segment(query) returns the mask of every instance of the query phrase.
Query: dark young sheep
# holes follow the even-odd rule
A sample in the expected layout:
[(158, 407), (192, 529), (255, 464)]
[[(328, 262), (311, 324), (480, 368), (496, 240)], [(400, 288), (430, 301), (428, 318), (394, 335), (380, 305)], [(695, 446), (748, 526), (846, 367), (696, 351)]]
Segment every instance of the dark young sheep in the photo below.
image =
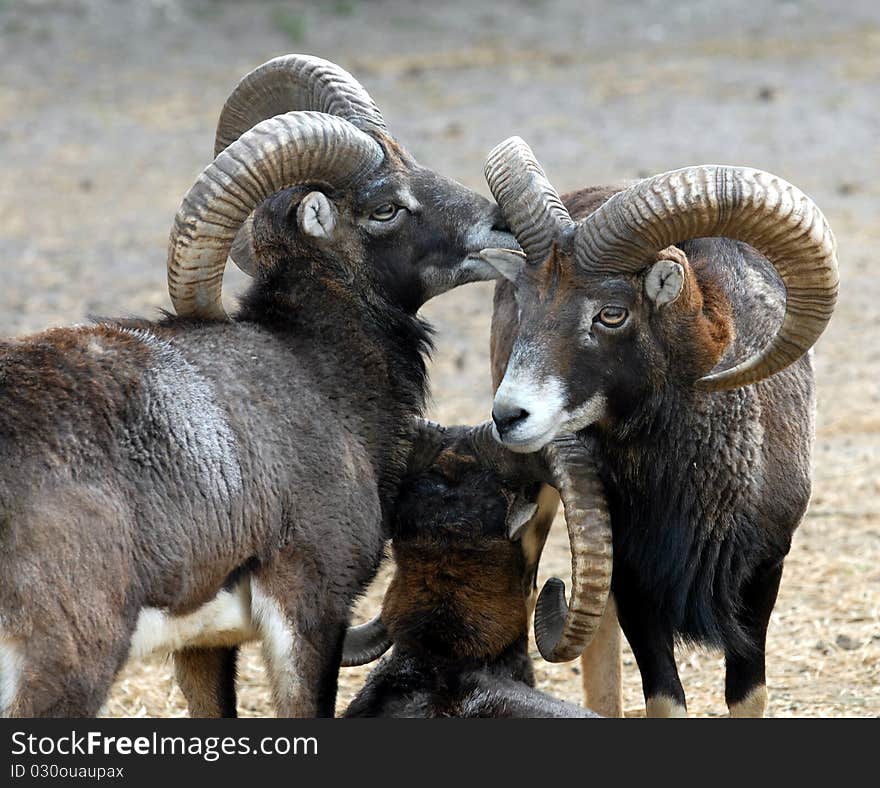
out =
[[(448, 212), (428, 210), (443, 195), (426, 171), (414, 176), (406, 195), (421, 205), (375, 215), (364, 188), (386, 203), (396, 175), (410, 167), (391, 140), (375, 138), (341, 117), (315, 112), (294, 112), (263, 121), (230, 144), (203, 173), (184, 199), (170, 235), (169, 275), (180, 315), (159, 322), (107, 321), (92, 327), (57, 329), (0, 345), (0, 667), (0, 712), (13, 715), (94, 715), (128, 655), (196, 648), (177, 665), (185, 693), (197, 698), (195, 714), (234, 714), (234, 647), (246, 639), (262, 638), (278, 714), (332, 716), (349, 606), (375, 573), (387, 534), (386, 519), (410, 450), (412, 417), (423, 407), (429, 330), (414, 314), (432, 289), (418, 286), (422, 275), (436, 285), (436, 267), (446, 262), (451, 271), (476, 251), (472, 224), (489, 210), (489, 203), (458, 186)], [(224, 320), (219, 298), (223, 266), (236, 233), (255, 208), (252, 229), (257, 278), (234, 320)], [(411, 209), (425, 242), (400, 247), (401, 212)], [(415, 182), (430, 191), (419, 198)]]
[[(505, 372), (495, 395), (493, 417), (500, 440), (511, 450), (534, 451), (558, 434), (573, 433), (595, 441), (594, 455), (609, 499), (614, 552), (612, 588), (620, 621), (640, 668), (649, 716), (685, 714), (685, 698), (675, 665), (673, 648), (676, 637), (722, 648), (727, 661), (726, 698), (732, 716), (761, 716), (766, 706), (764, 639), (791, 539), (809, 503), (815, 396), (808, 351), (828, 322), (836, 300), (838, 280), (834, 239), (820, 211), (804, 194), (775, 176), (749, 169), (715, 166), (696, 167), (657, 176), (620, 191), (568, 196), (571, 206), (592, 202), (593, 211), (576, 225), (525, 144), (514, 137), (494, 150), (487, 165), (487, 178), (526, 254), (485, 252), (514, 284), (499, 288), (496, 299), (495, 364)], [(551, 638), (542, 651), (550, 659), (574, 659), (579, 648), (557, 649)]]
[(453, 429), (431, 455), (422, 458), (428, 467), (408, 473), (402, 482), (392, 526), (395, 573), (384, 598), (382, 617), (395, 648), (373, 671), (345, 713), (350, 717), (595, 717), (592, 712), (535, 690), (532, 663), (527, 650), (529, 607), (536, 565), (527, 551), (522, 527), (534, 511), (541, 483), (503, 479), (474, 446), (469, 433)]

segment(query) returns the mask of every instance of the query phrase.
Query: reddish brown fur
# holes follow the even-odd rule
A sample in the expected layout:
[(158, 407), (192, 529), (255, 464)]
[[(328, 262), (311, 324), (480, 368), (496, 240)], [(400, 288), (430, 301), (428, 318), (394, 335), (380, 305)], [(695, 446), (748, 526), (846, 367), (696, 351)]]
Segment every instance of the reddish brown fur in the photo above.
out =
[(552, 310), (570, 300), (570, 291), (576, 287), (577, 281), (577, 274), (571, 256), (562, 251), (554, 243), (549, 259), (534, 271), (528, 270), (535, 285), (540, 302), (549, 302), (548, 308)]
[(384, 164), (389, 170), (396, 171), (407, 171), (413, 168), (414, 160), (398, 141), (386, 133), (379, 130), (374, 130), (373, 135), (383, 147), (385, 154)]
[(444, 637), (431, 642), (432, 649), (448, 659), (493, 660), (527, 632), (527, 614), (522, 585), (522, 561), (518, 545), (511, 543), (488, 542), (467, 551), (456, 545), (455, 550), (444, 553), (435, 546), (426, 547), (410, 544), (394, 545), (396, 572), (384, 599), (382, 618), (394, 642), (405, 647), (411, 640), (424, 640), (431, 627), (425, 611), (435, 608), (441, 599), (443, 621), (456, 620), (457, 637)]
[[(102, 414), (108, 432), (140, 384), (143, 369), (150, 361), (149, 351), (139, 339), (112, 326), (98, 325), (87, 329), (59, 328), (10, 342), (0, 343), (0, 386), (6, 406), (0, 414), (0, 433), (5, 427), (10, 434), (24, 430), (50, 443), (60, 462), (65, 450), (64, 435), (51, 427), (62, 413), (76, 414), (86, 402), (94, 412)], [(21, 443), (18, 447), (24, 453), (28, 448)], [(4, 379), (14, 381), (14, 385), (4, 384)]]
[(699, 260), (695, 265), (690, 264), (685, 253), (677, 247), (671, 246), (657, 253), (657, 260), (670, 260), (681, 264), (685, 274), (681, 293), (676, 301), (664, 309), (663, 327), (668, 333), (668, 340), (674, 371), (685, 380), (692, 381), (709, 372), (718, 362), (734, 338), (733, 310), (728, 298), (713, 278), (710, 266), (706, 260)]

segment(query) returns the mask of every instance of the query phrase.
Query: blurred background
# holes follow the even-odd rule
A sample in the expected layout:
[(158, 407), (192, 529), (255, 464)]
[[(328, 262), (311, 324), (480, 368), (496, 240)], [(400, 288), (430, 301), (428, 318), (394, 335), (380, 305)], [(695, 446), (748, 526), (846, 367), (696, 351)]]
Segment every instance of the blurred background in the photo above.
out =
[[(0, 335), (10, 336), (86, 320), (87, 314), (155, 316), (159, 307), (170, 307), (165, 284), (165, 248), (170, 222), (185, 191), (211, 157), (215, 120), (227, 94), (244, 73), (279, 53), (308, 52), (340, 63), (362, 82), (379, 105), (393, 133), (424, 163), (488, 195), (482, 176), (484, 157), (494, 144), (515, 133), (527, 140), (560, 191), (708, 162), (747, 165), (780, 174), (811, 195), (827, 215), (838, 238), (842, 285), (840, 307), (816, 349), (819, 407), (812, 507), (795, 538), (770, 628), (768, 655), (770, 716), (879, 716), (880, 700), (880, 288), (875, 261), (880, 238), (880, 8), (875, 0), (837, 4), (803, 1), (513, 0), (509, 2), (364, 0), (226, 2), (222, 0), (0, 0)], [(487, 352), (492, 284), (468, 286), (433, 301), (423, 312), (438, 328), (431, 415), (443, 422), (476, 422), (489, 416), (491, 395)], [(127, 667), (106, 707), (107, 716), (184, 715), (185, 706), (165, 661)], [(709, 652), (680, 649), (681, 674), (691, 715), (724, 716), (722, 658)], [(270, 713), (268, 690), (257, 648), (247, 648), (242, 661), (240, 707), (245, 716)], [(576, 702), (581, 695), (578, 663), (549, 666), (536, 657), (539, 687)], [(564, 527), (555, 527), (540, 574), (566, 574), (569, 560)], [(638, 673), (629, 651), (625, 654), (625, 707), (634, 716), (643, 708)], [(342, 671), (340, 711), (361, 682), (364, 670)], [(359, 616), (372, 614), (381, 599), (381, 577), (362, 604)], [(228, 272), (230, 302), (245, 283), (242, 274)]]

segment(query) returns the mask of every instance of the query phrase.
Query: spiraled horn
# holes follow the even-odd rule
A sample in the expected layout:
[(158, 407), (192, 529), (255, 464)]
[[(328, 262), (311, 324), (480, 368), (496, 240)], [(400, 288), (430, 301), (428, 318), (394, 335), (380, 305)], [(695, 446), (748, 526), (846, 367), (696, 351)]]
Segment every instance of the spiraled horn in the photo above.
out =
[(671, 171), (645, 180), (617, 194), (580, 223), (575, 233), (574, 250), (577, 263), (600, 273), (633, 273), (643, 270), (658, 250), (692, 238), (717, 236), (743, 240), (767, 257), (776, 269), (786, 289), (786, 311), (779, 331), (763, 349), (731, 368), (710, 374), (697, 381), (697, 386), (710, 392), (747, 385), (768, 377), (799, 359), (816, 341), (828, 323), (836, 303), (839, 281), (835, 240), (825, 218), (813, 201), (796, 187), (774, 175), (755, 169), (718, 165), (702, 165)]
[(572, 558), (572, 586), (570, 601), (566, 604), (564, 583), (555, 577), (547, 581), (541, 591), (536, 604), (534, 622), (536, 644), (543, 657), (550, 662), (561, 662), (574, 659), (580, 655), (595, 633), (601, 621), (607, 603), (612, 573), (612, 534), (609, 514), (602, 484), (598, 476), (592, 454), (576, 437), (569, 436), (554, 440), (544, 448), (543, 452), (552, 480), (562, 499)]
[(245, 133), (220, 154), (203, 172), (184, 198), (173, 223), (168, 253), (168, 280), (171, 299), (178, 314), (209, 319), (226, 318), (221, 299), (223, 273), (228, 253), (237, 232), (252, 211), (267, 197), (285, 188), (304, 183), (312, 183), (341, 188), (371, 172), (383, 159), (382, 146), (343, 118), (316, 112), (294, 112), (263, 121)]
[(498, 145), (490, 152), (484, 171), (488, 184), (512, 231), (527, 257), (529, 263), (541, 263), (548, 257), (553, 243), (574, 223), (527, 144), (520, 137), (511, 137)]
[[(313, 111), (336, 115), (358, 125), (369, 124), (385, 130), (385, 123), (381, 113), (363, 86), (349, 73), (334, 63), (314, 56), (299, 54), (291, 54), (274, 58), (256, 68), (243, 77), (228, 97), (220, 114), (215, 135), (214, 152), (215, 157), (251, 128), (266, 119), (293, 111)], [(229, 256), (241, 270), (252, 276), (256, 275), (257, 265), (253, 250), (249, 218), (241, 227), (233, 243)]]
[(299, 54), (288, 54), (269, 60), (245, 75), (229, 95), (220, 114), (215, 137), (214, 157), (245, 133), (263, 120), (292, 111), (314, 111), (339, 116), (357, 125), (364, 121), (385, 130), (385, 122), (377, 106), (362, 85), (349, 73), (336, 64), (314, 56)]
[(561, 580), (552, 577), (545, 584), (536, 603), (534, 622), (536, 643), (541, 654), (547, 661), (560, 662), (577, 658), (592, 638), (601, 621), (607, 603), (612, 573), (612, 535), (609, 514), (603, 486), (598, 476), (590, 447), (574, 436), (558, 437), (537, 454), (517, 454), (506, 449), (493, 438), (491, 421), (470, 429), (471, 442), (481, 460), (493, 467), (504, 478), (543, 481), (556, 488), (563, 502), (572, 558), (572, 587), (569, 604), (565, 598), (565, 587)]

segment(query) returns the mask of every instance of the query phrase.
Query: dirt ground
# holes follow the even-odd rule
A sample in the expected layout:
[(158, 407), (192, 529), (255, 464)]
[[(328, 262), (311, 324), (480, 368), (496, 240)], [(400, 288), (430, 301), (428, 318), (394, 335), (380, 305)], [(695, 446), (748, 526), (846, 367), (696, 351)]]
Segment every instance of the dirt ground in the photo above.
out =
[[(215, 118), (229, 89), (249, 69), (275, 55), (297, 51), (317, 54), (343, 64), (362, 81), (382, 108), (390, 127), (420, 160), (487, 194), (481, 175), (484, 156), (495, 143), (514, 133), (526, 138), (560, 190), (708, 162), (744, 164), (776, 172), (810, 193), (826, 213), (839, 241), (842, 288), (839, 310), (816, 349), (819, 408), (812, 506), (794, 541), (769, 633), (768, 672), (771, 716), (879, 716), (880, 706), (880, 281), (871, 267), (880, 239), (880, 6), (873, 0), (834, 4), (788, 0), (766, 3), (548, 0), (458, 3), (337, 0), (319, 3), (56, 0), (0, 0), (0, 335), (14, 335), (85, 320), (86, 314), (149, 315), (169, 304), (165, 286), (165, 248), (170, 222), (182, 195), (210, 158)], [(424, 311), (438, 328), (431, 415), (443, 423), (481, 421), (489, 414), (488, 332), (492, 286), (465, 287), (432, 302)], [(129, 665), (118, 681), (104, 711), (109, 716), (184, 716), (185, 706), (166, 662)], [(719, 654), (683, 649), (681, 671), (692, 716), (723, 716), (723, 666)], [(242, 715), (270, 714), (267, 684), (257, 649), (244, 651), (239, 688)], [(550, 666), (535, 658), (541, 688), (573, 701), (581, 699), (577, 663)], [(569, 561), (564, 528), (556, 524), (540, 574), (566, 574)], [(639, 677), (630, 653), (625, 653), (625, 707), (634, 715), (642, 706)], [(343, 709), (366, 673), (362, 669), (342, 671), (339, 708)], [(361, 605), (359, 616), (374, 613), (381, 598), (381, 577)], [(230, 298), (244, 282), (237, 272), (229, 277)]]

